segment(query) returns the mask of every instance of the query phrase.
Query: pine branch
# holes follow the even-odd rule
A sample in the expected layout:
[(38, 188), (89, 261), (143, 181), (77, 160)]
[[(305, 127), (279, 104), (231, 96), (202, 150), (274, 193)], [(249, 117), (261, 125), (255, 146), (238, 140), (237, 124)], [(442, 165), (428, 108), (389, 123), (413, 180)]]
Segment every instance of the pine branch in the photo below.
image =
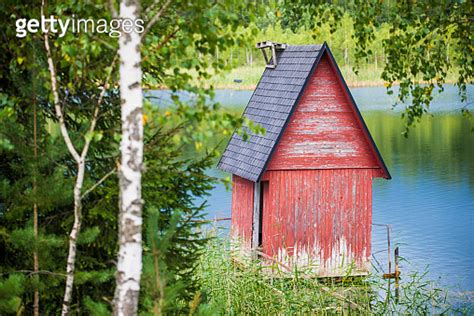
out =
[(117, 18), (118, 14), (116, 9), (115, 7), (114, 0), (109, 0), (108, 2), (110, 13), (111, 11), (112, 18)]
[(45, 270), (40, 270), (36, 271), (30, 270), (17, 270), (10, 272), (0, 273), (0, 275), (8, 275), (14, 273), (24, 273), (28, 275), (28, 276), (33, 275), (43, 274), (46, 275), (57, 276), (66, 277), (67, 275), (63, 273), (58, 273)]

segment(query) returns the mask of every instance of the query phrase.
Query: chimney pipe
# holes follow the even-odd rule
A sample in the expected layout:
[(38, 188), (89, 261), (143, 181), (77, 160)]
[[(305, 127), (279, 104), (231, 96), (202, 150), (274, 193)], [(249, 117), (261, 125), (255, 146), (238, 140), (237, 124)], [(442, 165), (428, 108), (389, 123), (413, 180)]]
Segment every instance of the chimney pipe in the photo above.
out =
[[(266, 67), (269, 68), (276, 68), (277, 64), (276, 51), (282, 51), (287, 48), (287, 44), (280, 43), (269, 41), (264, 41), (262, 42), (258, 42), (256, 45), (257, 48), (261, 49), (262, 52), (266, 63)], [(270, 59), (267, 55), (266, 50), (270, 51), (272, 55)]]

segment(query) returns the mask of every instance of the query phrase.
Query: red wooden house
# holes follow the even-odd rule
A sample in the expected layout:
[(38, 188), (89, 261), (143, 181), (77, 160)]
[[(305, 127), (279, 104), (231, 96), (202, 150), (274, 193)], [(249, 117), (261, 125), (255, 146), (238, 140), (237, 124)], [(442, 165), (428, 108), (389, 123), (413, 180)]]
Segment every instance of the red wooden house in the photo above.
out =
[(290, 46), (264, 42), (273, 52), (266, 69), (243, 114), (266, 129), (266, 133), (257, 135), (249, 131), (250, 138), (244, 141), (236, 132), (232, 137), (218, 165), (220, 169), (232, 173), (232, 235), (240, 239), (242, 247), (246, 249), (260, 248), (263, 253), (293, 267), (308, 268), (319, 276), (331, 276), (344, 275), (350, 269), (352, 275), (367, 273), (370, 266), (372, 210), (372, 179), (378, 177), (390, 179), (390, 175), (327, 45)]

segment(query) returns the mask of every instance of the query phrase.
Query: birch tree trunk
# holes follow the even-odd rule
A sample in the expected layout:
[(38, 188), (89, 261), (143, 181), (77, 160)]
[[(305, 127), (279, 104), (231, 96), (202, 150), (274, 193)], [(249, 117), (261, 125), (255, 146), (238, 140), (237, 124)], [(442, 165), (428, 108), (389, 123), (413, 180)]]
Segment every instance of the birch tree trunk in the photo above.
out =
[[(75, 181), (73, 192), (74, 205), (73, 207), (74, 219), (73, 226), (69, 235), (69, 245), (66, 269), (66, 283), (61, 315), (69, 315), (73, 289), (77, 244), (77, 240), (81, 229), (82, 221), (82, 194), (85, 172), (85, 162), (92, 137), (85, 137), (84, 145), (80, 154), (79, 153), (71, 140), (60, 101), (59, 94), (59, 86), (52, 53), (48, 37), (48, 33), (44, 33), (44, 41), (47, 58), (48, 68), (50, 75), (55, 112), (63, 139), (69, 152), (75, 160), (77, 168), (77, 175)], [(88, 130), (89, 135), (94, 132), (99, 116), (100, 107), (108, 88), (116, 58), (114, 58), (104, 84), (100, 93), (91, 118)], [(41, 8), (41, 15), (44, 16), (45, 6), (45, 1), (43, 0)], [(85, 192), (88, 193), (93, 190), (96, 186), (94, 186)]]
[[(77, 175), (73, 191), (74, 203), (74, 222), (69, 237), (69, 246), (66, 270), (66, 282), (65, 291), (62, 308), (62, 315), (69, 315), (70, 309), (70, 304), (72, 296), (74, 277), (77, 239), (80, 231), (82, 217), (81, 213), (82, 209), (81, 192), (84, 178), (85, 166), (84, 159), (87, 153), (89, 142), (87, 140), (81, 156), (79, 155), (70, 138), (65, 122), (64, 116), (60, 105), (59, 92), (57, 78), (47, 32), (44, 36), (44, 41), (47, 55), (48, 67), (50, 74), (52, 89), (54, 100), (54, 105), (57, 118), (58, 119), (61, 133), (68, 149), (77, 164)], [(42, 11), (44, 6), (43, 1)]]
[[(140, 48), (141, 36), (135, 30), (129, 34), (123, 32), (119, 40), (120, 74), (122, 137), (120, 148), (121, 152), (121, 163), (119, 171), (120, 190), (119, 205), (119, 250), (117, 264), (116, 285), (114, 301), (114, 315), (135, 315), (137, 311), (142, 265), (142, 237), (141, 232), (142, 224), (141, 176), (143, 156), (143, 129), (142, 116), (141, 61)], [(120, 18), (134, 20), (138, 18), (139, 0), (122, 0), (120, 6)]]
[(62, 315), (69, 315), (74, 279), (75, 265), (77, 249), (77, 239), (79, 235), (82, 223), (82, 205), (81, 194), (84, 177), (85, 167), (84, 160), (80, 160), (78, 163), (78, 173), (73, 191), (74, 201), (74, 222), (69, 237), (69, 245), (66, 270), (66, 283), (64, 299), (63, 300)]

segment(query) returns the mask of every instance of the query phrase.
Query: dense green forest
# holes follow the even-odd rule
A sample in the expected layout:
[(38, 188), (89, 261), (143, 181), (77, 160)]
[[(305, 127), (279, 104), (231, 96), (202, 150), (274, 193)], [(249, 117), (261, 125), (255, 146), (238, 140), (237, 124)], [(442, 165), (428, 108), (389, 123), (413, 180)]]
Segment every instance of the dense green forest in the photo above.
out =
[[(216, 52), (214, 60), (221, 58), (230, 70), (222, 74), (209, 79), (208, 83), (220, 88), (250, 89), (255, 86), (264, 68), (264, 59), (260, 51), (254, 46), (258, 42), (267, 40), (294, 45), (302, 45), (327, 43), (331, 49), (346, 80), (350, 86), (365, 86), (382, 85), (387, 84), (381, 77), (386, 58), (383, 47), (383, 41), (387, 39), (391, 28), (390, 23), (384, 23), (375, 29), (374, 38), (367, 47), (373, 53), (366, 59), (361, 60), (356, 58), (356, 51), (357, 41), (354, 37), (354, 22), (352, 17), (346, 13), (341, 18), (341, 25), (333, 33), (329, 23), (323, 23), (320, 27), (313, 29), (303, 26), (293, 30), (283, 26), (281, 22), (275, 21), (263, 28), (252, 25), (245, 31), (254, 31), (246, 44), (231, 47), (223, 52)], [(446, 48), (446, 60), (455, 58), (457, 52), (453, 49), (455, 40), (451, 39)], [(458, 68), (454, 68), (448, 73), (447, 82), (455, 83)], [(240, 79), (244, 82), (235, 83), (233, 79)]]
[[(203, 233), (204, 203), (196, 203), (195, 197), (205, 199), (217, 181), (206, 172), (215, 165), (222, 141), (235, 130), (245, 136), (249, 132), (264, 133), (261, 127), (214, 102), (212, 98), (216, 87), (237, 87), (233, 79), (244, 79), (242, 85), (253, 86), (262, 70), (263, 60), (254, 47), (256, 41), (265, 40), (295, 44), (328, 42), (349, 82), (363, 84), (384, 83), (390, 94), (393, 84), (400, 84), (399, 101), (411, 101), (405, 113), (406, 126), (413, 124), (427, 112), (435, 86), (450, 82), (457, 84), (462, 98), (472, 78), (471, 5), (468, 1), (448, 1), (437, 4), (369, 1), (330, 2), (320, 1), (148, 1), (43, 1), (41, 6), (7, 0), (0, 4), (0, 174), (0, 315), (98, 315), (237, 314), (264, 314), (258, 301), (267, 300), (274, 309), (282, 296), (288, 297), (288, 313), (304, 310), (310, 313), (351, 312), (351, 304), (316, 282), (295, 278), (261, 281), (258, 273), (251, 269), (243, 271), (230, 263), (231, 248), (212, 233)], [(112, 21), (122, 14), (143, 18), (146, 23), (142, 36), (135, 32), (119, 39), (103, 34), (71, 32), (61, 36), (53, 32), (33, 32), (20, 39), (17, 35), (15, 20), (51, 16), (67, 18), (82, 17)], [(415, 305), (418, 311), (438, 311), (446, 305), (440, 290), (426, 291), (422, 282), (414, 277), (413, 287), (407, 289), (407, 299), (400, 304), (384, 304), (384, 297), (373, 300), (371, 295), (351, 296), (367, 312), (373, 305), (377, 310), (388, 313)], [(161, 103), (142, 97), (142, 88), (166, 88), (173, 94), (171, 103)], [(121, 277), (129, 271), (138, 276), (124, 298), (117, 294), (129, 280)], [(131, 182), (125, 177), (127, 168), (136, 174), (132, 187), (137, 196), (126, 201)], [(134, 243), (137, 255), (127, 257), (122, 247)], [(190, 102), (179, 99), (178, 91), (185, 91), (195, 96)], [(264, 293), (247, 285), (263, 283)], [(317, 297), (310, 296), (314, 289), (322, 291)], [(129, 259), (139, 264), (119, 265)], [(129, 84), (122, 83), (130, 78), (138, 80)], [(131, 103), (132, 95), (141, 100)], [(312, 304), (317, 298), (322, 304)]]
[[(350, 86), (358, 86), (389, 85), (387, 81), (382, 78), (382, 73), (388, 58), (384, 49), (384, 45), (393, 33), (394, 26), (388, 16), (382, 17), (380, 23), (373, 31), (373, 36), (365, 48), (368, 53), (364, 58), (360, 58), (358, 50), (358, 41), (353, 16), (346, 12), (338, 18), (338, 27), (333, 26), (334, 21), (327, 21), (323, 18), (321, 24), (313, 28), (309, 22), (301, 21), (294, 27), (290, 27), (289, 22), (281, 18), (283, 8), (274, 3), (269, 5), (270, 9), (253, 23), (238, 31), (249, 34), (244, 43), (240, 42), (224, 51), (216, 51), (211, 61), (221, 60), (226, 66), (227, 71), (210, 78), (205, 82), (219, 88), (251, 89), (255, 86), (263, 70), (264, 62), (262, 54), (254, 45), (258, 42), (267, 40), (294, 45), (319, 44), (327, 42), (332, 51), (345, 78)], [(443, 43), (442, 47), (445, 60), (449, 63), (460, 57), (460, 52), (456, 49), (457, 41), (455, 37), (449, 36), (442, 39)], [(447, 72), (446, 82), (456, 84), (460, 68), (454, 64)], [(243, 81), (235, 82), (236, 78)], [(435, 42), (429, 45), (436, 45), (436, 40)], [(386, 10), (391, 10), (389, 5)], [(423, 79), (420, 74), (419, 79)]]
[[(234, 83), (232, 79), (244, 79), (243, 85), (254, 86), (261, 74), (265, 61), (260, 51), (254, 46), (258, 42), (267, 40), (294, 45), (320, 44), (327, 42), (333, 53), (339, 66), (344, 72), (344, 76), (353, 85), (383, 85), (384, 80), (380, 77), (386, 60), (382, 43), (387, 38), (390, 31), (390, 24), (384, 23), (375, 30), (375, 37), (370, 43), (368, 48), (373, 53), (365, 60), (357, 60), (355, 56), (356, 52), (357, 41), (354, 37), (354, 21), (348, 13), (341, 18), (341, 26), (331, 33), (330, 23), (324, 23), (315, 30), (302, 26), (294, 30), (282, 26), (280, 22), (274, 21), (265, 28), (261, 28), (255, 25), (250, 25), (246, 31), (254, 31), (244, 44), (232, 47), (223, 52), (216, 52), (214, 60), (221, 58), (231, 71), (230, 76), (227, 72), (216, 78), (211, 78), (210, 82), (219, 87), (231, 86), (239, 89), (239, 85)], [(447, 45), (446, 59), (453, 58), (456, 53), (453, 49), (454, 45)], [(451, 75), (447, 81), (454, 82), (455, 76)], [(354, 67), (358, 67), (359, 73), (355, 74)], [(453, 75), (457, 69), (452, 69)]]

